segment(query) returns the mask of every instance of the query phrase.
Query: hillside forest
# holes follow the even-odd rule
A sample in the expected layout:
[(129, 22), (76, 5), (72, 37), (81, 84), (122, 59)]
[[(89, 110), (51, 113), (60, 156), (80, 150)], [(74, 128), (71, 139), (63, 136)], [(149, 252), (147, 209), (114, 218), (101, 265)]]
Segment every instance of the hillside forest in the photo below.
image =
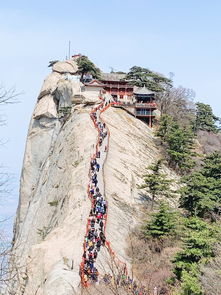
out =
[[(128, 73), (120, 71), (114, 73), (124, 74), (133, 86), (145, 87), (156, 93), (158, 109), (160, 110), (161, 115), (154, 125), (155, 142), (161, 151), (162, 157), (146, 168), (146, 172), (143, 176), (143, 185), (136, 186), (146, 195), (146, 200), (143, 205), (143, 223), (138, 227), (132, 230), (128, 240), (128, 253), (132, 262), (132, 274), (145, 289), (150, 294), (164, 295), (168, 294), (177, 295), (219, 295), (221, 288), (221, 274), (219, 266), (221, 262), (221, 233), (220, 229), (221, 215), (221, 119), (214, 114), (210, 105), (200, 102), (195, 102), (195, 91), (181, 86), (174, 88), (172, 79), (143, 67), (133, 66)], [(84, 56), (81, 61), (79, 59), (81, 73), (90, 72), (94, 77), (99, 79), (100, 71)], [(166, 168), (170, 169), (178, 176), (175, 178), (165, 172)], [(115, 294), (121, 293), (116, 287), (110, 291)]]
[[(190, 295), (205, 295), (220, 294), (221, 286), (220, 260), (221, 252), (221, 234), (220, 230), (221, 212), (221, 145), (220, 118), (215, 116), (210, 105), (193, 101), (195, 95), (192, 90), (181, 87), (172, 87), (172, 80), (157, 80), (158, 87), (153, 85), (158, 97), (157, 101), (161, 114), (159, 121), (155, 122), (155, 128), (156, 143), (161, 150), (162, 158), (146, 168), (146, 172), (143, 176), (143, 184), (138, 188), (147, 194), (147, 201), (143, 208), (144, 218), (143, 224), (135, 229), (129, 240), (131, 245), (128, 250), (133, 261), (134, 273), (149, 290), (155, 290), (157, 294)], [(176, 180), (165, 173), (165, 167), (172, 169), (179, 176)], [(128, 76), (133, 77), (134, 71), (142, 71), (142, 76), (146, 70), (133, 67)], [(152, 82), (152, 73), (148, 73)], [(146, 86), (151, 85), (147, 81)]]

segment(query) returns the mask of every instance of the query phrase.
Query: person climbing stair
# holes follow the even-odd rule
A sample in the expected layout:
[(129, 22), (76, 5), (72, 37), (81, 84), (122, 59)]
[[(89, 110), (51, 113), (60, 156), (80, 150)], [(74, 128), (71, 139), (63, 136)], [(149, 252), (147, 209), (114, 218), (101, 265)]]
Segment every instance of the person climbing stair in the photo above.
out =
[[(89, 173), (90, 177), (90, 181), (88, 187), (88, 196), (91, 201), (91, 208), (88, 220), (87, 221), (87, 228), (83, 246), (84, 251), (82, 257), (82, 262), (80, 268), (82, 283), (82, 287), (88, 287), (89, 281), (98, 283), (98, 278), (99, 274), (97, 268), (95, 267), (96, 261), (98, 257), (98, 252), (100, 251), (101, 247), (106, 245), (106, 239), (105, 232), (107, 213), (107, 202), (105, 199), (105, 193), (103, 187), (103, 177), (102, 170), (108, 148), (109, 132), (105, 122), (102, 122), (101, 118), (101, 114), (107, 107), (111, 105), (109, 98), (103, 100), (100, 105), (92, 110), (90, 114), (92, 120), (98, 132), (98, 141), (96, 147), (96, 151), (90, 162), (90, 169)], [(108, 250), (110, 246), (108, 242)]]

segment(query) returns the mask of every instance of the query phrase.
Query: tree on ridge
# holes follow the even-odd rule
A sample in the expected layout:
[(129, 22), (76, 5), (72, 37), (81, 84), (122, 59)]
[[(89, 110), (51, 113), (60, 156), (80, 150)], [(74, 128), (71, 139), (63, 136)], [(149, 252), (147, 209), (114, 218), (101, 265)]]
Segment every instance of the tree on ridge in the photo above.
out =
[(145, 87), (149, 89), (150, 91), (159, 92), (165, 90), (166, 86), (172, 87), (172, 80), (163, 76), (163, 75), (154, 72), (146, 68), (141, 67), (137, 66), (133, 66), (130, 70), (126, 77), (126, 79), (130, 81), (130, 84), (139, 87)]
[(91, 60), (86, 56), (82, 55), (77, 60), (78, 70), (78, 74), (80, 74), (81, 75), (80, 80), (82, 83), (84, 79), (84, 75), (89, 74), (91, 74), (93, 78), (97, 79), (101, 78), (100, 77), (101, 72), (99, 68), (97, 68)]
[(196, 131), (201, 130), (217, 133), (220, 129), (217, 125), (217, 123), (221, 124), (221, 119), (214, 115), (212, 109), (210, 105), (198, 102), (197, 104), (196, 102), (196, 108), (197, 106), (196, 112), (195, 129)]

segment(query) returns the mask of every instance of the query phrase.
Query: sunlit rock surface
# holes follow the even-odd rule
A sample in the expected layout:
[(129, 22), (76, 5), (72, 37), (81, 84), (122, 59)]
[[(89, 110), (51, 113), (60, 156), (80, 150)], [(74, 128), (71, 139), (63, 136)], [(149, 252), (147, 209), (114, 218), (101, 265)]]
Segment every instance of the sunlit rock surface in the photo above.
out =
[[(17, 263), (22, 266), (20, 271), (25, 273), (25, 278), (21, 284), (21, 288), (17, 288), (16, 294), (33, 295), (71, 295), (75, 289), (76, 294), (80, 294), (80, 284), (79, 267), (83, 251), (83, 243), (87, 220), (91, 206), (90, 202), (87, 196), (88, 174), (91, 157), (94, 153), (97, 140), (97, 132), (90, 117), (90, 110), (100, 103), (99, 95), (88, 91), (82, 91), (80, 82), (72, 81), (64, 75), (53, 73), (47, 77), (41, 90), (41, 98), (37, 103), (32, 117), (28, 134), (21, 179), (20, 198), (15, 227), (15, 237), (14, 252), (17, 258)], [(155, 146), (153, 132), (148, 126), (121, 109), (111, 107), (101, 115), (110, 130), (110, 137), (109, 150), (103, 171), (106, 196), (109, 205), (106, 236), (118, 258), (127, 264), (130, 270), (130, 261), (126, 254), (129, 232), (140, 220), (140, 205), (144, 201), (141, 192), (136, 186), (141, 183), (145, 168), (153, 161), (160, 157), (159, 149)], [(98, 266), (101, 274), (106, 271), (102, 266), (106, 265), (108, 257), (107, 251), (103, 249), (98, 260)], [(57, 62), (52, 69), (58, 72), (66, 72), (66, 65)], [(69, 109), (65, 114), (57, 116), (60, 107)]]

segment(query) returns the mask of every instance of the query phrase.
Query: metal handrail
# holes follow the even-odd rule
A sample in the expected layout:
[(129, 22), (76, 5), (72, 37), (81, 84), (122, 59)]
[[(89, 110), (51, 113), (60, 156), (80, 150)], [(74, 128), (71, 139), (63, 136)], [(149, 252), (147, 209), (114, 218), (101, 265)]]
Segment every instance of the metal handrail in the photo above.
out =
[(124, 102), (119, 102), (120, 105), (124, 106), (139, 107), (145, 107), (143, 108), (148, 107), (157, 107), (157, 104), (155, 103), (140, 103)]

